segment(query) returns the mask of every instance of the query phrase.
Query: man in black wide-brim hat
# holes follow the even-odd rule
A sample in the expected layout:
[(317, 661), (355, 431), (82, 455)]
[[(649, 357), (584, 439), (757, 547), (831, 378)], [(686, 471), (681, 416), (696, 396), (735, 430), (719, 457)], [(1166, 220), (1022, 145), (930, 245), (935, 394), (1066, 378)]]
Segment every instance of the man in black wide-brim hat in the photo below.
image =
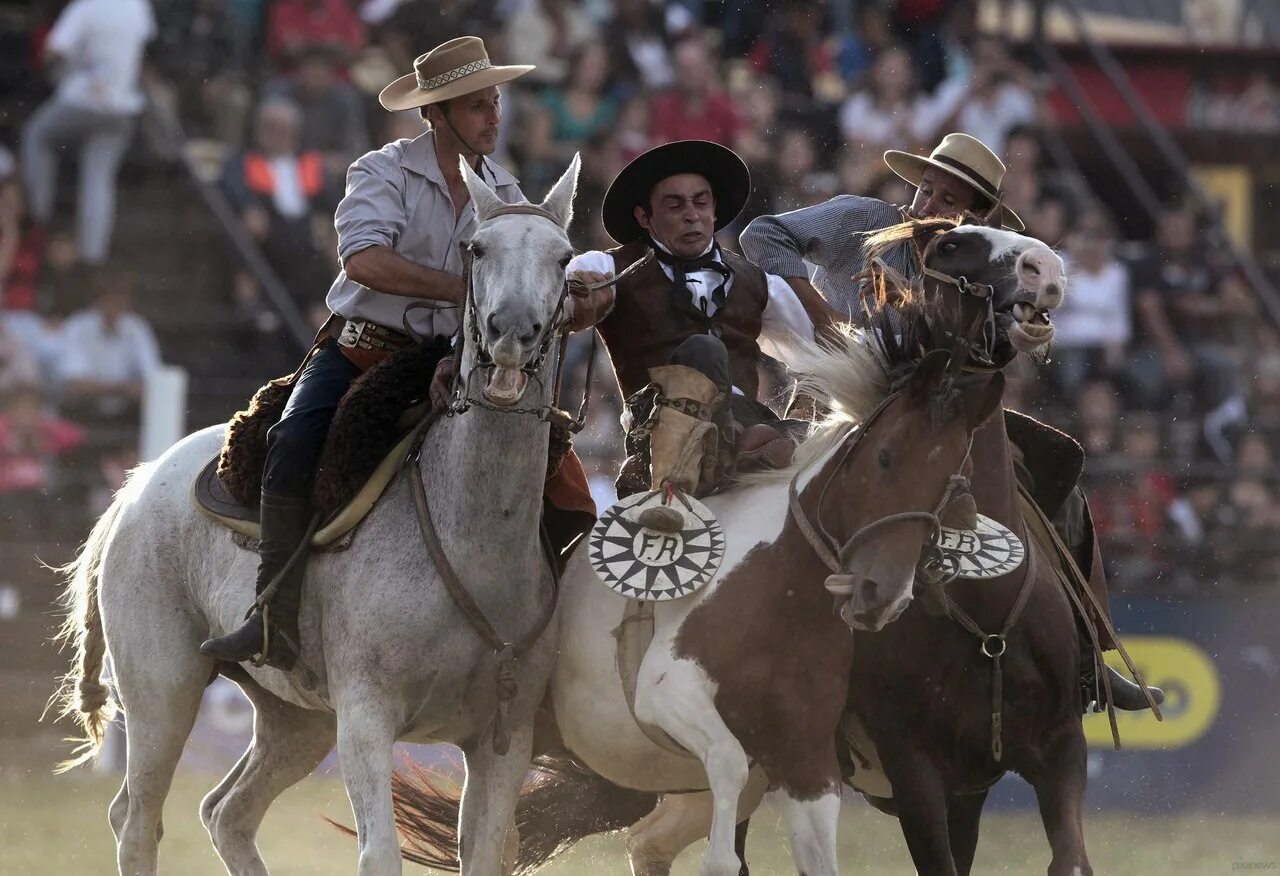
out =
[[(780, 428), (779, 417), (756, 399), (761, 342), (784, 361), (787, 343), (794, 337), (813, 339), (815, 323), (788, 284), (717, 244), (713, 235), (737, 217), (750, 192), (750, 175), (743, 161), (731, 150), (708, 141), (679, 141), (656, 147), (633, 160), (610, 185), (602, 209), (604, 227), (620, 247), (580, 254), (568, 265), (570, 279), (596, 283), (634, 263), (652, 248), (655, 259), (575, 307), (575, 327), (596, 325), (608, 349), (630, 410), (646, 419), (633, 424), (628, 450), (633, 454), (620, 479), (620, 491), (642, 489), (644, 456), (650, 456), (649, 487), (654, 490), (669, 487), (702, 496), (714, 488), (717, 475), (738, 460), (774, 466), (788, 464), (794, 444)], [(664, 520), (664, 508), (650, 508), (644, 523), (659, 529), (679, 526), (678, 513)], [(636, 444), (640, 435), (648, 436), (647, 455)], [(720, 440), (703, 444), (709, 430)], [(707, 446), (719, 446), (715, 454), (704, 453)]]

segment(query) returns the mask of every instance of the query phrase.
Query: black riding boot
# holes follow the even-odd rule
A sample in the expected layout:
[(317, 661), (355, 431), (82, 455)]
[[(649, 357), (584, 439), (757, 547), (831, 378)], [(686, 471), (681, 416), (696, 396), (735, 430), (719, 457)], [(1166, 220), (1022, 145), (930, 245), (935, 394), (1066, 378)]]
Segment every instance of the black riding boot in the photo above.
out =
[[(268, 665), (284, 670), (292, 669), (300, 650), (298, 615), (307, 556), (304, 552), (280, 583), (269, 602), (265, 620), (261, 610), (255, 607), (248, 618), (238, 629), (223, 636), (206, 640), (200, 647), (201, 653), (226, 662), (243, 662), (263, 653)], [(261, 525), (260, 562), (255, 592), (260, 596), (287, 563), (307, 533), (312, 515), (308, 499), (273, 494), (263, 490), (260, 507)], [(263, 642), (266, 631), (271, 640)]]
[[(1109, 678), (1112, 698), (1116, 709), (1126, 711), (1142, 711), (1148, 709), (1149, 705), (1140, 685), (1126, 677), (1108, 664), (1105, 668)], [(1084, 694), (1083, 699), (1086, 711), (1096, 699), (1096, 709), (1101, 712), (1106, 706), (1106, 689), (1097, 678), (1094, 661), (1090, 650), (1081, 655), (1083, 667), (1081, 682)], [(1153, 701), (1159, 706), (1165, 699), (1165, 693), (1158, 687), (1148, 686)]]

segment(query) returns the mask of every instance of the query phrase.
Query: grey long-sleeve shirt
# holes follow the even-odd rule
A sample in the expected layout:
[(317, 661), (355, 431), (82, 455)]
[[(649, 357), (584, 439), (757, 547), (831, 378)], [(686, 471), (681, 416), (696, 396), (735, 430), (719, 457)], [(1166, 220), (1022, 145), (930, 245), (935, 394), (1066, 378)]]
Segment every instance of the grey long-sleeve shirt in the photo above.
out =
[[(904, 216), (898, 207), (873, 198), (842, 194), (822, 204), (777, 215), (760, 216), (750, 223), (740, 237), (741, 251), (765, 271), (786, 278), (809, 277), (805, 261), (817, 266), (812, 282), (830, 305), (842, 312), (856, 315), (860, 313), (858, 285), (853, 278), (864, 270), (863, 240), (869, 234), (904, 221)], [(887, 264), (904, 275), (910, 276), (910, 252), (903, 244), (885, 255)]]

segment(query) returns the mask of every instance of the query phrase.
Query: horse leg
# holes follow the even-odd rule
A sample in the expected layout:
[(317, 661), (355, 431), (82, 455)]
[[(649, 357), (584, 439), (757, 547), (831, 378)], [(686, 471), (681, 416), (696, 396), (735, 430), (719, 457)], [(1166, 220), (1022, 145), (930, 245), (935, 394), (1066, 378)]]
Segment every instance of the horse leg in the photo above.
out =
[(207, 797), (201, 813), (208, 811), (207, 828), (214, 846), (228, 871), (235, 876), (265, 876), (268, 871), (256, 848), (256, 834), (269, 806), (285, 790), (310, 773), (333, 747), (335, 738), (333, 717), (325, 713), (305, 710), (265, 694), (255, 697), (255, 729), (252, 744), (232, 774), (230, 784), (221, 795), (222, 786), (209, 796), (219, 795), (210, 805)]
[(1091, 876), (1093, 871), (1088, 861), (1083, 836), (1083, 801), (1087, 780), (1086, 765), (1087, 747), (1082, 728), (1078, 721), (1072, 720), (1063, 724), (1061, 730), (1040, 749), (1045, 752), (1044, 760), (1026, 776), (1035, 790), (1042, 819), (1053, 855), (1048, 871), (1051, 876)]
[(971, 870), (979, 835), (979, 822), (988, 791), (984, 790), (979, 793), (951, 796), (948, 807), (948, 829), (952, 856), (954, 860), (956, 869), (961, 876), (968, 876)]
[(126, 716), (126, 778), (108, 813), (117, 839), (117, 862), (121, 876), (131, 876), (157, 873), (158, 844), (163, 832), (162, 807), (187, 738), (194, 723), (212, 663), (198, 654), (199, 637), (192, 635), (188, 650), (162, 653), (135, 654), (126, 643), (113, 654), (118, 688)]
[(786, 790), (780, 789), (772, 793), (775, 804), (781, 810), (788, 825), (793, 857), (797, 871), (802, 876), (834, 876), (838, 873), (837, 852), (837, 831), (841, 800), (838, 781), (829, 792), (813, 798), (797, 798)]
[(229, 791), (243, 772), (252, 754), (252, 740), (249, 747), (245, 750), (232, 768), (215, 787), (205, 795), (200, 806), (200, 819), (207, 832), (211, 827), (214, 810)]
[(905, 738), (890, 746), (878, 747), (881, 761), (893, 790), (895, 803), (901, 827), (917, 872), (931, 876), (958, 876), (957, 867), (951, 852), (948, 819), (948, 796), (940, 774), (934, 764), (918, 752), (917, 744)]
[(659, 678), (661, 686), (642, 683), (637, 694), (636, 714), (639, 719), (659, 726), (677, 742), (700, 760), (707, 775), (714, 803), (708, 847), (700, 869), (701, 876), (738, 876), (741, 864), (734, 849), (734, 837), (740, 796), (748, 781), (750, 764), (745, 752), (716, 710), (705, 674), (688, 661), (673, 661)]
[[(664, 795), (652, 812), (631, 827), (627, 833), (627, 848), (633, 876), (667, 876), (677, 855), (698, 840), (707, 836), (712, 826), (714, 808), (712, 794), (706, 791)], [(739, 876), (746, 876), (747, 870), (743, 849), (749, 817), (758, 808), (767, 787), (767, 777), (758, 769), (751, 772), (746, 786), (739, 797), (738, 817), (742, 819), (735, 834), (735, 852), (740, 861)]]
[(366, 684), (362, 696), (350, 698), (338, 696), (337, 725), (337, 744), (342, 770), (356, 825), (359, 854), (358, 873), (362, 876), (380, 876), (402, 873), (402, 865), (392, 805), (392, 751), (396, 736), (396, 718), (390, 705), (393, 699), (389, 693), (381, 693), (375, 685)]
[(459, 854), (462, 876), (486, 876), (512, 872), (519, 839), (514, 830), (514, 814), (523, 784), (528, 774), (532, 757), (532, 723), (526, 720), (512, 729), (509, 751), (500, 755), (493, 751), (491, 734), (487, 732), (463, 747), (466, 769), (466, 781), (462, 796), (459, 820)]

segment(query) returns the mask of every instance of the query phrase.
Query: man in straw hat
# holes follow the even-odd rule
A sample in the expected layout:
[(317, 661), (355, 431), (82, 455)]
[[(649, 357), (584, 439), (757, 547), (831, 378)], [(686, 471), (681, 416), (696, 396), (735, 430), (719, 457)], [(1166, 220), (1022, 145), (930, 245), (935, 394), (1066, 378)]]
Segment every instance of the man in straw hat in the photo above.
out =
[[(778, 416), (756, 400), (761, 342), (785, 356), (785, 343), (793, 336), (813, 338), (813, 322), (788, 284), (717, 244), (713, 235), (737, 216), (750, 193), (750, 175), (743, 161), (730, 149), (708, 141), (688, 140), (665, 144), (640, 155), (618, 174), (605, 196), (602, 213), (605, 229), (620, 247), (578, 255), (568, 265), (569, 278), (590, 283), (600, 281), (643, 258), (650, 248), (656, 258), (574, 308), (576, 328), (595, 324), (607, 346), (636, 427), (627, 444), (632, 456), (619, 479), (622, 490), (673, 488), (700, 495), (713, 489), (716, 473), (734, 462), (734, 452), (767, 465), (786, 465), (794, 444), (778, 430)], [(666, 508), (648, 508), (642, 521), (657, 529), (679, 528), (682, 520)], [(716, 454), (704, 460), (704, 423), (714, 424)], [(641, 432), (649, 437), (647, 453), (635, 442)]]
[[(973, 213), (998, 218), (1002, 226), (1015, 232), (1025, 230), (1021, 219), (1001, 201), (1005, 165), (984, 143), (964, 133), (948, 134), (928, 157), (895, 150), (886, 151), (884, 159), (891, 171), (917, 188), (910, 207), (901, 208), (870, 197), (839, 195), (826, 203), (776, 216), (760, 216), (741, 235), (742, 250), (765, 269), (784, 277), (810, 310), (826, 309), (825, 317), (833, 321), (856, 320), (861, 311), (858, 279), (865, 269), (860, 239), (910, 218), (925, 218)], [(1069, 494), (1059, 508), (1046, 508), (1104, 610), (1108, 603), (1108, 590), (1085, 497), (1079, 486), (1067, 483)], [(1040, 460), (1048, 470), (1070, 471), (1074, 467), (1057, 461), (1067, 456), (1075, 460), (1073, 482), (1084, 454), (1070, 438), (1027, 417), (1006, 412), (1010, 434), (1029, 464)], [(1126, 711), (1149, 708), (1141, 687), (1108, 667), (1113, 705)], [(905, 243), (886, 255), (887, 265), (909, 279), (919, 274), (911, 248)], [(1082, 684), (1087, 704), (1099, 688), (1090, 645), (1082, 639)], [(818, 266), (811, 284), (805, 261)], [(1163, 700), (1163, 692), (1151, 689), (1157, 703)], [(1103, 647), (1115, 645), (1104, 638)]]
[[(310, 489), (331, 419), (351, 383), (368, 367), (414, 341), (403, 329), (406, 324), (420, 337), (432, 340), (441, 357), (458, 327), (457, 310), (410, 307), (422, 300), (461, 305), (464, 292), (459, 244), (469, 239), (474, 227), (474, 210), (458, 164), (461, 155), (506, 203), (524, 200), (515, 177), (487, 158), (496, 148), (502, 116), (497, 86), (530, 72), (532, 66), (493, 66), (479, 37), (463, 37), (446, 42), (416, 59), (413, 72), (392, 82), (380, 94), (380, 104), (390, 111), (418, 109), (429, 130), (413, 140), (398, 140), (360, 158), (348, 169), (346, 194), (335, 212), (341, 268), (325, 299), (333, 314), (296, 380), (281, 419), (268, 431), (260, 507), (262, 533), (257, 588), (259, 595), (278, 574), (304, 537), (311, 517)], [(272, 664), (288, 670), (297, 657), (297, 616), (304, 565), (297, 562), (272, 596), (270, 641), (261, 610), (256, 608), (238, 630), (202, 643), (201, 652), (232, 663), (261, 654)]]
[[(757, 217), (742, 234), (739, 242), (745, 254), (766, 270), (784, 277), (811, 309), (828, 305), (831, 319), (847, 320), (860, 312), (857, 278), (865, 268), (859, 241), (866, 236), (910, 218), (952, 216), (968, 212), (985, 215), (998, 207), (1001, 224), (1010, 230), (1023, 231), (1023, 222), (1012, 210), (1002, 205), (1001, 185), (1006, 168), (999, 158), (978, 139), (958, 132), (947, 135), (928, 157), (895, 150), (886, 151), (884, 159), (890, 170), (917, 189), (910, 207), (903, 208), (872, 198), (842, 194), (822, 204), (779, 215)], [(885, 262), (904, 276), (914, 275), (908, 249), (904, 244), (889, 254)], [(818, 266), (811, 284), (805, 261)]]

